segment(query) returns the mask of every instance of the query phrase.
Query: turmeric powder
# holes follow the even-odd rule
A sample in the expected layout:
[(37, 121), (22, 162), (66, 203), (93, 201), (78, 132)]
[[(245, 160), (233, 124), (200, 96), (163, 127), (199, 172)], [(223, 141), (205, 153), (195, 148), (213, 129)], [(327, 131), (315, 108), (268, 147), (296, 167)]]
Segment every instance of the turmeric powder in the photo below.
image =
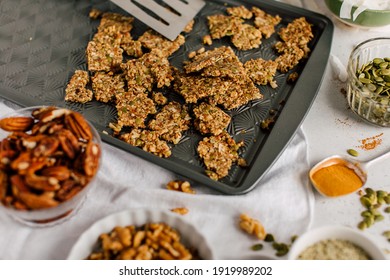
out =
[(319, 192), (327, 196), (334, 197), (343, 195), (351, 193), (357, 190), (363, 186), (363, 182), (353, 169), (349, 168), (344, 164), (340, 163), (324, 167), (315, 172), (312, 177), (312, 180), (316, 187)]

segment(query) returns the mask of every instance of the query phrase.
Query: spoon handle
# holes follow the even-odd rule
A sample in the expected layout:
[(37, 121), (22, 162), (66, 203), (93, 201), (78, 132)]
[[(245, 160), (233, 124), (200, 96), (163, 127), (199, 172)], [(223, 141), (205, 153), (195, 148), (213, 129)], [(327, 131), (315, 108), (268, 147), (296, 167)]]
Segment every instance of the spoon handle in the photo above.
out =
[(387, 152), (379, 156), (364, 163), (364, 164), (366, 167), (367, 168), (372, 165), (376, 163), (385, 159), (390, 158), (390, 151)]

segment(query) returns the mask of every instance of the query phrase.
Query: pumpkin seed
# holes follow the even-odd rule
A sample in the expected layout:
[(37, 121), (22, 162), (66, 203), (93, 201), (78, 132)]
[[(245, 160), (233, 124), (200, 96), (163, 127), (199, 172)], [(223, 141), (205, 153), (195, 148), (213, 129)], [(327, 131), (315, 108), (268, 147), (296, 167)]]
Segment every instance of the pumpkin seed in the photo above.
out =
[(386, 207), (384, 210), (385, 213), (390, 213), (390, 207)]
[(259, 243), (260, 244), (256, 244), (251, 247), (252, 250), (254, 251), (258, 251), (263, 249), (263, 244)]
[(271, 234), (266, 234), (265, 238), (264, 239), (265, 242), (273, 242), (275, 240), (273, 235)]
[(368, 197), (364, 196), (363, 195), (360, 199), (361, 204), (365, 207), (368, 208), (370, 208), (372, 205), (371, 201)]
[(358, 224), (358, 228), (361, 230), (366, 230), (364, 229), (368, 228), (367, 224), (363, 221), (362, 221)]
[(352, 156), (357, 157), (359, 154), (356, 150), (352, 149), (348, 149), (347, 152), (348, 154)]
[(388, 231), (383, 232), (383, 236), (387, 237), (386, 238), (390, 239), (390, 230)]

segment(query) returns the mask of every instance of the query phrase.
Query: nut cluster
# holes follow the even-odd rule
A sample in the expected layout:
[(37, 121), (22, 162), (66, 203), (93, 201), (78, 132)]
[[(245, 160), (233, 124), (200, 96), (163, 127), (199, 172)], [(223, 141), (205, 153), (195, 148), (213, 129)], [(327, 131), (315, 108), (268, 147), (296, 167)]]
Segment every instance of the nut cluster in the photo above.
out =
[(190, 251), (181, 241), (180, 234), (174, 229), (163, 223), (148, 223), (140, 227), (132, 225), (123, 227), (117, 226), (108, 233), (101, 234), (98, 239), (98, 245), (94, 251), (86, 258), (90, 260), (115, 260), (113, 259), (126, 260), (185, 260), (194, 259)]
[(70, 199), (85, 187), (97, 172), (101, 152), (98, 144), (93, 141), (93, 135), (90, 127), (81, 114), (67, 109), (52, 107), (43, 107), (32, 111), (31, 116), (17, 116), (0, 119), (0, 128), (11, 133), (0, 142), (0, 201), (3, 205), (20, 210), (33, 210), (54, 207)]
[(254, 219), (250, 217), (246, 214), (241, 214), (240, 216), (240, 220), (239, 224), (240, 228), (249, 234), (252, 235), (256, 236), (259, 240), (264, 240), (266, 236), (266, 232), (263, 226), (259, 221)]
[(194, 189), (193, 190), (189, 182), (187, 181), (173, 180), (175, 181), (170, 181), (166, 186), (168, 190), (171, 190), (178, 191), (190, 194), (194, 194), (196, 193)]

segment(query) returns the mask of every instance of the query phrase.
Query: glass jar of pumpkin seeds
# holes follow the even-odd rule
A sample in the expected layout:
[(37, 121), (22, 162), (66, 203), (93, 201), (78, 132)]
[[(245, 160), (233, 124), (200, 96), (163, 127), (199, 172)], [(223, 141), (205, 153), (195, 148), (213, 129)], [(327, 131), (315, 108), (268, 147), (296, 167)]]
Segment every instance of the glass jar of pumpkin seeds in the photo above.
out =
[(354, 48), (350, 56), (348, 66), (348, 87), (347, 96), (349, 105), (351, 110), (368, 122), (381, 126), (390, 127), (390, 38), (374, 38), (361, 43)]

